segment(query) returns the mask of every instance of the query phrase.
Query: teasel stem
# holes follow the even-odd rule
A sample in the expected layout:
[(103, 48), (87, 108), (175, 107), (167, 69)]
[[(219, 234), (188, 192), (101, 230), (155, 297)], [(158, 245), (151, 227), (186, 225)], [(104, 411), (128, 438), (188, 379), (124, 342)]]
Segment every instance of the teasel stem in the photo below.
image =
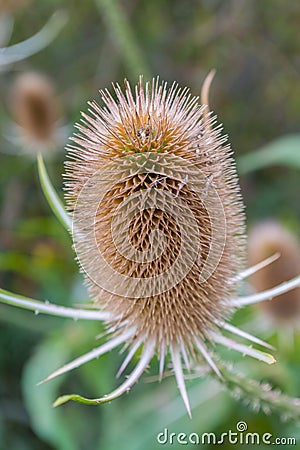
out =
[(135, 78), (142, 73), (147, 80), (151, 78), (142, 52), (137, 43), (137, 39), (136, 39), (125, 15), (118, 1), (119, 0), (95, 0), (99, 10), (105, 17), (109, 30), (112, 30), (113, 37), (120, 48), (123, 55), (123, 61), (132, 77)]
[(100, 320), (104, 320), (108, 318), (108, 314), (106, 312), (102, 312), (98, 310), (88, 310), (65, 307), (49, 303), (50, 302), (43, 302), (15, 294), (9, 292), (3, 289), (0, 289), (0, 302), (10, 305), (33, 311), (37, 314), (42, 313), (46, 314), (60, 317), (71, 318), (75, 320), (79, 319), (92, 320), (96, 321)]
[[(242, 401), (251, 407), (257, 412), (261, 410), (266, 414), (277, 413), (283, 421), (290, 420), (300, 424), (300, 398), (289, 397), (281, 393), (280, 389), (274, 389), (269, 383), (259, 382), (250, 378), (246, 375), (235, 372), (229, 364), (218, 360), (217, 364), (221, 371), (223, 376), (223, 385), (225, 384), (232, 395), (235, 398)], [(213, 370), (209, 374), (218, 381), (218, 378)]]
[(72, 222), (56, 192), (51, 182), (49, 177), (41, 154), (39, 154), (37, 158), (39, 178), (43, 192), (51, 208), (55, 215), (67, 231), (71, 232), (72, 226)]
[(40, 51), (49, 45), (56, 37), (65, 25), (67, 21), (67, 14), (63, 11), (56, 11), (50, 18), (43, 28), (34, 35), (27, 39), (17, 44), (0, 49), (0, 66), (3, 66), (15, 63), (25, 59)]

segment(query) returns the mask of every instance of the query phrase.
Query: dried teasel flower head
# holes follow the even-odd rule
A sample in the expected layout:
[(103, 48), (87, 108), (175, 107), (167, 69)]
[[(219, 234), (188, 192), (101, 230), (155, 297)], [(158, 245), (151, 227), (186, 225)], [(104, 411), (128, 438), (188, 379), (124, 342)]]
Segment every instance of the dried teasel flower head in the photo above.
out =
[[(278, 259), (252, 276), (250, 280), (252, 284), (258, 292), (267, 289), (272, 288), (280, 283), (287, 281), (300, 273), (300, 245), (295, 236), (287, 229), (278, 222), (269, 220), (256, 225), (249, 231), (248, 252), (249, 264), (255, 264), (262, 259), (267, 258), (274, 254), (278, 253)], [(264, 302), (259, 305), (270, 317), (273, 321), (281, 323), (287, 322), (291, 325), (294, 322), (299, 323), (300, 315), (300, 288), (296, 288), (277, 297), (270, 302)]]
[(69, 209), (73, 214), (73, 237), (78, 259), (94, 302), (104, 313), (110, 339), (102, 346), (68, 364), (51, 375), (47, 379), (57, 376), (124, 343), (129, 352), (118, 373), (122, 373), (137, 350), (142, 347), (140, 361), (124, 383), (112, 393), (94, 401), (100, 403), (110, 401), (128, 390), (138, 380), (156, 352), (160, 361), (160, 377), (163, 373), (165, 357), (170, 358), (180, 391), (188, 411), (190, 411), (182, 370), (203, 359), (220, 376), (219, 370), (211, 354), (212, 344), (218, 343), (269, 363), (275, 362), (272, 356), (223, 336), (223, 329), (262, 345), (262, 341), (228, 324), (226, 320), (238, 302), (232, 299), (237, 272), (241, 269), (245, 257), (244, 210), (231, 150), (216, 121), (205, 105), (200, 105), (187, 88), (181, 89), (175, 82), (170, 86), (156, 78), (145, 84), (141, 78), (135, 89), (126, 81), (124, 90), (118, 85), (114, 86), (114, 92), (101, 91), (102, 106), (90, 102), (89, 115), (83, 114), (82, 123), (77, 125), (79, 132), (72, 137), (73, 144), (69, 145), (65, 179), (66, 197)]
[[(95, 103), (91, 104), (93, 117), (84, 116), (87, 125), (79, 126), (82, 135), (75, 138), (76, 147), (68, 147), (73, 161), (67, 164), (68, 198), (71, 208), (76, 205), (75, 221), (80, 220), (79, 228), (84, 234), (86, 227), (93, 226), (95, 236), (75, 239), (78, 256), (90, 279), (90, 289), (94, 300), (119, 317), (126, 318), (127, 326), (134, 326), (138, 337), (153, 337), (159, 345), (177, 345), (184, 341), (189, 348), (193, 334), (207, 337), (213, 320), (222, 318), (228, 309), (224, 300), (230, 296), (232, 288), (224, 282), (233, 276), (240, 266), (244, 242), (244, 213), (230, 150), (224, 143), (226, 139), (220, 136), (220, 128), (212, 128), (213, 119), (203, 122), (203, 107), (199, 106), (196, 98), (190, 98), (186, 89), (181, 91), (175, 84), (168, 90), (166, 85), (153, 81), (152, 85), (139, 83), (134, 97), (126, 81), (124, 95), (119, 87), (115, 87), (118, 103), (106, 92), (101, 93), (107, 109), (100, 109)], [(94, 227), (90, 220), (96, 220)]]
[(36, 72), (29, 72), (19, 75), (12, 86), (10, 98), (10, 107), (14, 120), (18, 126), (20, 138), (24, 146), (30, 149), (35, 153), (35, 150), (40, 151), (47, 147), (49, 149), (55, 146), (55, 142), (57, 138), (59, 111), (58, 101), (53, 83), (47, 76)]

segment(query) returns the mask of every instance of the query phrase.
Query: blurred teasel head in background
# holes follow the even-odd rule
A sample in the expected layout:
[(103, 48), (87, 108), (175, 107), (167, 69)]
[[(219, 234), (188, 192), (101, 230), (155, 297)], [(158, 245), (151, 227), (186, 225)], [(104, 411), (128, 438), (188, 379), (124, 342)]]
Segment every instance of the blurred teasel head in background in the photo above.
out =
[(16, 135), (11, 139), (13, 143), (17, 143), (28, 153), (35, 155), (40, 151), (46, 155), (57, 149), (61, 139), (61, 130), (59, 126), (59, 120), (61, 116), (61, 111), (60, 104), (55, 87), (51, 79), (46, 75), (36, 72), (27, 72), (19, 75), (16, 79), (11, 88), (9, 98), (9, 107), (15, 123), (12, 131)]
[[(251, 276), (250, 281), (257, 292), (271, 288), (281, 283), (287, 281), (300, 273), (300, 244), (296, 237), (288, 229), (278, 222), (274, 220), (269, 220), (257, 224), (252, 227), (249, 232), (248, 247), (248, 259), (250, 266), (277, 253), (278, 259)], [(271, 301), (261, 303), (260, 306), (273, 321), (280, 323), (286, 322), (291, 324), (300, 322), (300, 288), (296, 288), (279, 296)]]

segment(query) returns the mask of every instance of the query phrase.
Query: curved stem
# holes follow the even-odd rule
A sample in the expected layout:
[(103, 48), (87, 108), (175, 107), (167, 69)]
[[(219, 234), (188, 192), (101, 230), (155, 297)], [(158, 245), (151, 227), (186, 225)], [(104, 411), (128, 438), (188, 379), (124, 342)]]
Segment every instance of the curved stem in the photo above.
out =
[(52, 210), (65, 229), (70, 232), (72, 228), (72, 223), (71, 219), (65, 210), (63, 205), (56, 192), (51, 182), (49, 177), (41, 154), (39, 154), (37, 159), (38, 163), (38, 169), (39, 177), (42, 189), (47, 200)]
[(43, 28), (34, 35), (27, 39), (17, 44), (0, 49), (0, 66), (11, 64), (23, 60), (40, 51), (52, 42), (67, 22), (67, 14), (63, 11), (58, 11), (53, 14)]
[(34, 311), (36, 314), (41, 313), (57, 316), (70, 318), (75, 319), (96, 320), (104, 320), (109, 317), (108, 313), (100, 311), (92, 310), (77, 309), (73, 308), (65, 307), (53, 304), (47, 302), (43, 303), (43, 302), (22, 296), (14, 294), (0, 288), (0, 302), (5, 303), (9, 305), (21, 307), (21, 308)]

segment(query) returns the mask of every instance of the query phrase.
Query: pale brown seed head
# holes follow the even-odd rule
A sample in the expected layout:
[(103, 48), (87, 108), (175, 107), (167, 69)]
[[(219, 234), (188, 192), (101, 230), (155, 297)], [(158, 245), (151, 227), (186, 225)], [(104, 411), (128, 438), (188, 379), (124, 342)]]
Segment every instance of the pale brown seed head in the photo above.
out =
[[(183, 344), (193, 352), (193, 336), (207, 337), (216, 319), (222, 319), (230, 312), (227, 301), (232, 293), (232, 287), (228, 282), (242, 266), (244, 251), (244, 212), (231, 152), (213, 118), (203, 117), (204, 108), (198, 104), (198, 99), (190, 95), (187, 89), (181, 89), (175, 84), (170, 88), (156, 79), (144, 85), (141, 80), (133, 93), (126, 81), (124, 93), (119, 86), (115, 87), (116, 102), (108, 91), (101, 91), (104, 107), (91, 103), (90, 115), (83, 114), (83, 123), (78, 125), (79, 133), (73, 138), (74, 144), (68, 146), (69, 160), (66, 164), (66, 189), (69, 208), (75, 212), (75, 247), (86, 276), (93, 300), (115, 316), (117, 325), (136, 328), (136, 337), (154, 337), (158, 345)], [(98, 256), (98, 252), (103, 256), (105, 263)], [(201, 278), (205, 272), (207, 277)]]
[[(267, 221), (256, 225), (250, 230), (248, 244), (248, 256), (249, 264), (253, 265), (278, 252), (280, 257), (271, 264), (252, 275), (250, 281), (258, 292), (271, 288), (296, 276), (300, 273), (300, 244), (292, 233), (279, 223), (274, 221)], [(277, 321), (292, 321), (300, 316), (300, 287), (279, 296), (270, 301), (259, 304), (271, 317)]]
[(10, 102), (10, 106), (15, 122), (22, 128), (23, 132), (30, 141), (45, 142), (51, 142), (56, 129), (57, 121), (59, 117), (59, 109), (54, 86), (50, 79), (44, 75), (33, 72), (29, 72), (21, 75), (17, 78), (11, 90)]

